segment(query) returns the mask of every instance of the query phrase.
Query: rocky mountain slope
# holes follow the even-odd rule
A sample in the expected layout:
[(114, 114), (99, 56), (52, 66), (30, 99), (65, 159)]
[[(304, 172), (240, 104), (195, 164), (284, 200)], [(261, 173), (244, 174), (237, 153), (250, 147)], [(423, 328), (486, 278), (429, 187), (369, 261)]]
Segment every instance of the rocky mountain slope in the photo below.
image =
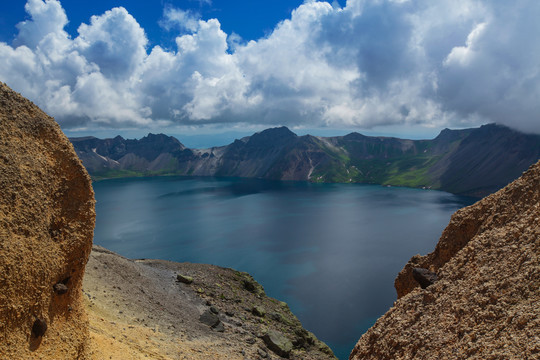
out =
[[(460, 210), (454, 214), (433, 252), (425, 256), (414, 256), (400, 273), (395, 284), (399, 298), (391, 309), (368, 331), (361, 338), (351, 354), (351, 359), (540, 359), (540, 161), (517, 180), (498, 192), (487, 197), (472, 206)], [(419, 267), (435, 273), (438, 279), (431, 285), (427, 282), (422, 289), (413, 276)]]
[(277, 359), (281, 358), (298, 359), (335, 359), (330, 349), (312, 334), (305, 330), (286, 304), (266, 296), (262, 287), (249, 274), (210, 265), (172, 262), (156, 260), (132, 260), (124, 258), (103, 248), (95, 246), (89, 260), (83, 288), (90, 320), (90, 328), (92, 340), (92, 355), (94, 359), (115, 358), (188, 359)]
[(94, 198), (89, 176), (77, 157), (70, 143), (54, 120), (41, 111), (29, 101), (0, 82), (0, 359), (86, 359), (88, 354), (88, 325), (81, 296), (82, 280), (86, 262), (90, 253), (94, 226)]
[(529, 166), (540, 158), (540, 136), (523, 134), (502, 126), (491, 124), (476, 129), (458, 130), (444, 130), (433, 140), (406, 140), (394, 138), (364, 136), (357, 133), (336, 137), (298, 136), (285, 127), (269, 129), (236, 141), (229, 145), (207, 149), (188, 149), (173, 137), (150, 134), (140, 140), (126, 140), (120, 137), (102, 140), (91, 137), (71, 139), (78, 155), (94, 178), (124, 176), (172, 174), (198, 176), (223, 176), (252, 177), (281, 180), (306, 180), (316, 182), (352, 182), (429, 188), (445, 190), (453, 193), (481, 197), (497, 190), (516, 178)]

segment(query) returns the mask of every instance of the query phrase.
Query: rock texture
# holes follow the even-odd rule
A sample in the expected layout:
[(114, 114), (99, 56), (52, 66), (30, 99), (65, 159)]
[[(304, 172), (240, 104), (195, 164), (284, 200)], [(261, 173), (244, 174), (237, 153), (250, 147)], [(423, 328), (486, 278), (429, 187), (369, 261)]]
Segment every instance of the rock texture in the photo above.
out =
[(91, 249), (94, 224), (94, 199), (89, 177), (75, 153), (72, 146), (55, 121), (30, 102), (0, 82), (0, 359), (85, 359), (87, 352), (88, 327), (81, 296), (82, 279), (85, 265)]
[[(368, 331), (361, 338), (351, 354), (350, 359), (540, 359), (540, 162), (533, 166), (517, 180), (498, 192), (454, 214), (448, 226), (444, 231), (434, 252), (426, 256), (414, 256), (400, 273), (395, 283), (399, 298), (391, 309)], [(422, 290), (413, 278), (411, 269), (421, 267), (437, 273), (438, 281)]]
[[(90, 333), (92, 341), (92, 359), (147, 359), (234, 360), (278, 359), (282, 357), (299, 360), (336, 360), (329, 348), (312, 334), (305, 330), (286, 304), (266, 296), (263, 288), (248, 274), (229, 269), (203, 264), (180, 263), (158, 260), (133, 260), (124, 258), (99, 246), (94, 246), (88, 263), (83, 289), (90, 321)], [(178, 281), (177, 274), (190, 277), (194, 280), (188, 284)], [(252, 313), (254, 308), (260, 309), (259, 316)]]

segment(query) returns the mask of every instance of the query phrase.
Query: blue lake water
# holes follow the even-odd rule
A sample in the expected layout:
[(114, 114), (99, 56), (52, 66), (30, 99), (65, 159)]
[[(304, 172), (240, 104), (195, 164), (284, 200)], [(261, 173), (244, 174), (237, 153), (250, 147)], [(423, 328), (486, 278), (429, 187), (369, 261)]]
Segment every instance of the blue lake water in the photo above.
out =
[(97, 217), (94, 242), (129, 258), (156, 258), (182, 262), (208, 263), (248, 272), (263, 285), (268, 295), (287, 302), (306, 328), (328, 344), (340, 359), (346, 359), (358, 339), (392, 304), (396, 297), (393, 285), (394, 278), (412, 255), (432, 251), (452, 213), (459, 208), (472, 203), (471, 199), (456, 196), (445, 192), (354, 184), (314, 184), (303, 182), (282, 182), (251, 179), (167, 177), (104, 180), (94, 183)]

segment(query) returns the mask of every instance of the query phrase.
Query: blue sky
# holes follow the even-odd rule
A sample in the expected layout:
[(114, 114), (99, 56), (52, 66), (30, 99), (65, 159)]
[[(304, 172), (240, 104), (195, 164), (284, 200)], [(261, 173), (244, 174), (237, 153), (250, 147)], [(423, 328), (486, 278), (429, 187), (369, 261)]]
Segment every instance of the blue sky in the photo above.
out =
[(444, 127), (460, 128), (495, 122), (528, 132), (540, 133), (540, 24), (537, 20), (540, 2), (533, 0), (504, 1), (482, 0), (343, 0), (331, 3), (311, 0), (305, 1), (176, 0), (164, 1), (102, 0), (88, 1), (29, 0), (25, 1), (5, 1), (0, 4), (0, 79), (54, 116), (66, 132), (72, 135), (81, 134), (140, 136), (148, 131), (174, 134), (247, 133), (273, 126), (285, 125), (300, 133), (332, 134), (355, 130), (363, 133), (393, 135), (416, 138), (433, 136)]
[[(221, 24), (221, 28), (228, 34), (236, 33), (246, 40), (255, 40), (264, 36), (271, 32), (280, 21), (290, 16), (292, 11), (304, 2), (300, 0), (277, 0), (273, 1), (251, 0), (171, 0), (167, 1), (159, 0), (150, 1), (138, 0), (97, 0), (89, 1), (65, 0), (61, 3), (67, 14), (70, 21), (66, 27), (66, 31), (73, 37), (77, 37), (77, 30), (80, 24), (88, 21), (92, 15), (99, 15), (114, 7), (124, 7), (137, 21), (145, 30), (151, 45), (173, 44), (175, 35), (163, 30), (159, 25), (166, 7), (172, 7), (185, 10), (189, 10), (200, 15), (203, 19), (218, 18)], [(23, 8), (27, 0), (13, 0), (0, 3), (0, 41), (9, 42), (17, 35), (16, 24), (29, 17)]]

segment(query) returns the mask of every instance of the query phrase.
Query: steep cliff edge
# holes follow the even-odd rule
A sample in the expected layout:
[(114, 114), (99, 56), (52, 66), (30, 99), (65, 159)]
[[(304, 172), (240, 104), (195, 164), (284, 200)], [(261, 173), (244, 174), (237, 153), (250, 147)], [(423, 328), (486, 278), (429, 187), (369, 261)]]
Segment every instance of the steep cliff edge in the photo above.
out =
[(1, 359), (86, 359), (88, 351), (88, 326), (81, 297), (82, 277), (91, 248), (94, 224), (94, 199), (90, 179), (68, 140), (64, 135), (55, 121), (30, 102), (0, 82), (0, 355)]
[[(392, 308), (367, 332), (363, 335), (351, 354), (351, 359), (540, 359), (540, 162), (533, 166), (517, 180), (498, 192), (454, 214), (432, 254), (413, 257), (397, 277), (395, 284), (399, 297)], [(438, 281), (422, 290), (412, 276), (412, 268), (426, 268), (438, 274)]]

